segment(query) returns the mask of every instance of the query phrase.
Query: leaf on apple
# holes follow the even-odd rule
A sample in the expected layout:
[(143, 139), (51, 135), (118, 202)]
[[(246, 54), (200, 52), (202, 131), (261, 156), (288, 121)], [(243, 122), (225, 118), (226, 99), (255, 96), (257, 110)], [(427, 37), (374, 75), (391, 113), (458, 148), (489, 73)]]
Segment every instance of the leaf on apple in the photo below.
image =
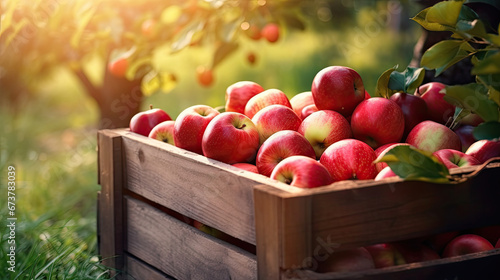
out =
[(450, 103), (477, 114), (485, 121), (498, 121), (500, 116), (499, 107), (495, 102), (488, 97), (488, 90), (483, 84), (472, 83), (471, 84), (451, 86), (445, 87), (446, 93), (444, 99)]
[(427, 50), (423, 55), (421, 59), (421, 66), (422, 66), (428, 69), (435, 69), (436, 71), (435, 76), (437, 76), (454, 64), (463, 59), (476, 52), (476, 51), (468, 42), (460, 40), (445, 40), (435, 44)]
[(388, 98), (393, 94), (396, 93), (390, 89), (389, 88), (389, 82), (392, 72), (394, 72), (398, 67), (398, 65), (394, 66), (394, 67), (389, 69), (382, 73), (380, 77), (378, 78), (376, 87), (375, 92), (375, 96), (381, 97)]
[(380, 162), (386, 162), (394, 173), (405, 180), (423, 181), (437, 183), (449, 183), (449, 172), (445, 165), (440, 162), (432, 153), (420, 150), (414, 147), (405, 145), (399, 145), (401, 146), (396, 146), (390, 150), (383, 156), (375, 161), (375, 163)]
[(500, 122), (494, 121), (490, 121), (488, 122), (484, 122), (479, 125), (474, 129), (473, 134), (474, 138), (478, 140), (489, 140), (500, 139)]
[(413, 94), (417, 88), (421, 85), (424, 79), (425, 75), (425, 68), (407, 67), (403, 72), (399, 72), (395, 71), (391, 73), (388, 86), (391, 90), (398, 91), (404, 91), (402, 92)]

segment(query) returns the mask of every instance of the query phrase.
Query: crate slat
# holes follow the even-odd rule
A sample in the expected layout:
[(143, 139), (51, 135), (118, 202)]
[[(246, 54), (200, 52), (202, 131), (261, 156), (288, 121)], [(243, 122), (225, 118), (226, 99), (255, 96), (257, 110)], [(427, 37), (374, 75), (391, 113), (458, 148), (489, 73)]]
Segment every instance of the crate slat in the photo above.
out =
[(188, 279), (256, 279), (257, 269), (256, 256), (206, 234), (176, 219), (145, 203), (126, 196), (127, 238), (127, 251), (140, 259), (179, 280)]
[(125, 262), (127, 270), (125, 274), (124, 278), (128, 280), (136, 280), (140, 279), (155, 280), (176, 280), (168, 276), (138, 259), (126, 253), (125, 258)]

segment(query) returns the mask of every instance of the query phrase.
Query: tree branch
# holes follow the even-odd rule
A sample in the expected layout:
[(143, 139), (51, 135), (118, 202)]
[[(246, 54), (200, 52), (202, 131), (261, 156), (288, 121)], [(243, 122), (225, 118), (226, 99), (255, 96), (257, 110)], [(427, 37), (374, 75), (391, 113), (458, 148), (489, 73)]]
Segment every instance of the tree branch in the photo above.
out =
[(85, 73), (82, 69), (74, 69), (73, 72), (78, 78), (86, 90), (87, 94), (90, 96), (99, 104), (101, 103), (101, 93), (100, 89), (93, 84)]

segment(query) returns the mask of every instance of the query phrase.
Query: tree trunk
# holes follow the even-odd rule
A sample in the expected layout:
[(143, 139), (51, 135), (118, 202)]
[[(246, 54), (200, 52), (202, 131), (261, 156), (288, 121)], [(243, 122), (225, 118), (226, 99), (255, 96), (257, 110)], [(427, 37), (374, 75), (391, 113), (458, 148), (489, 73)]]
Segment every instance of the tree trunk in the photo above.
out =
[(143, 94), (141, 90), (141, 79), (137, 79), (131, 81), (124, 78), (114, 76), (113, 74), (106, 72), (97, 102), (99, 107), (100, 113), (99, 129), (128, 127), (130, 120), (135, 114), (139, 112), (143, 99)]

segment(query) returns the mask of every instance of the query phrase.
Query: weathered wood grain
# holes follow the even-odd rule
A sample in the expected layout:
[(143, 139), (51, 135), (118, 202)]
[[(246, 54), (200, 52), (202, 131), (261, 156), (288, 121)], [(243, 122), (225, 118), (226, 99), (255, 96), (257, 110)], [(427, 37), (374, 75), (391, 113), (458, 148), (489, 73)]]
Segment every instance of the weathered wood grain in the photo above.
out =
[[(210, 226), (214, 227), (251, 244), (255, 245), (254, 213), (252, 192), (255, 185), (271, 181), (266, 177), (238, 169), (233, 167), (152, 139), (125, 132), (123, 136), (124, 155), (126, 160), (127, 184), (128, 189), (144, 197)], [(240, 176), (246, 172), (246, 176)]]
[(99, 213), (98, 225), (99, 231), (99, 252), (103, 259), (103, 264), (112, 268), (121, 269), (123, 266), (123, 236), (124, 238), (123, 225), (122, 193), (123, 185), (123, 166), (121, 136), (113, 130), (101, 130), (98, 134), (99, 181), (101, 185), (101, 190), (98, 203)]
[(143, 202), (127, 197), (126, 202), (127, 232), (127, 252), (179, 280), (188, 279), (257, 279), (257, 267), (256, 256), (206, 234), (176, 219), (171, 217)]
[(125, 256), (126, 271), (122, 278), (129, 280), (137, 280), (141, 279), (154, 280), (176, 280), (173, 278), (168, 276), (147, 264), (136, 258), (127, 254)]

